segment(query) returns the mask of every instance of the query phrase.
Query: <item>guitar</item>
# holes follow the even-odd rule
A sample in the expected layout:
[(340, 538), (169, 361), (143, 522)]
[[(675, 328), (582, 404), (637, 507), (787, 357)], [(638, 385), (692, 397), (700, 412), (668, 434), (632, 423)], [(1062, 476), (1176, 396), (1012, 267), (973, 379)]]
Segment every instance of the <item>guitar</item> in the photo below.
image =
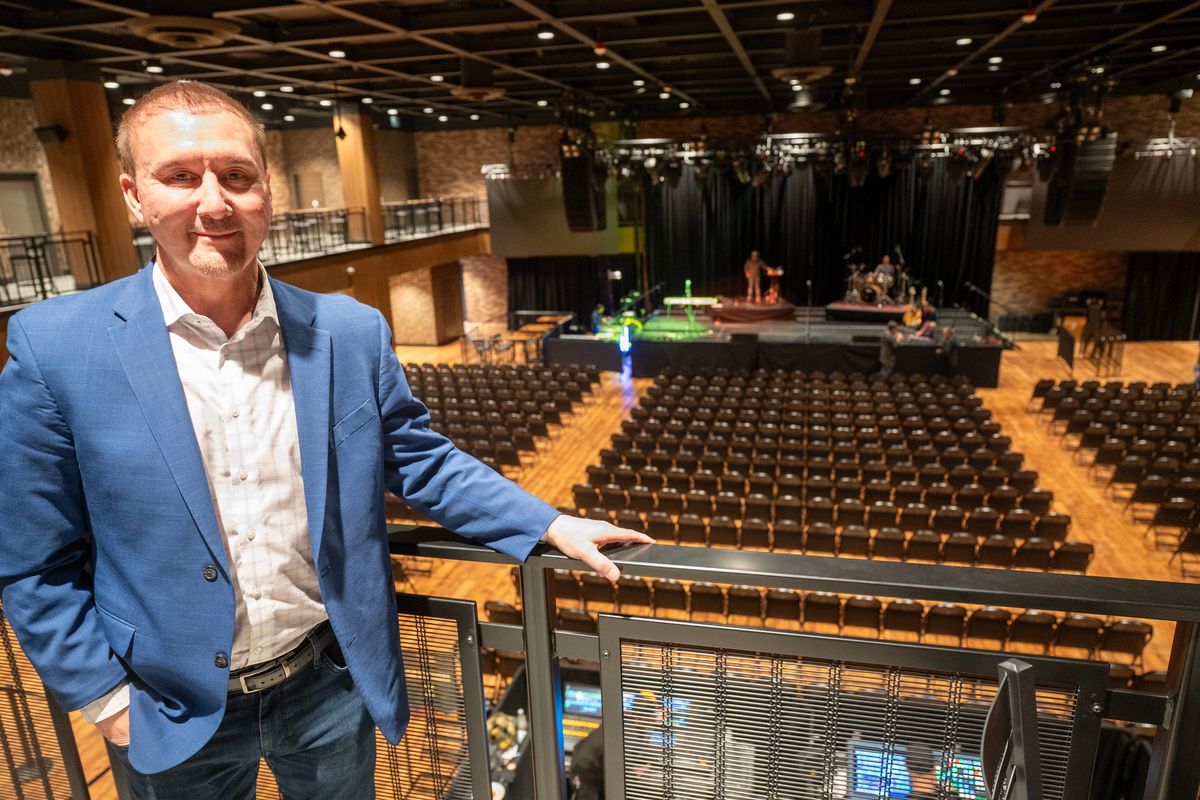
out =
[(918, 328), (923, 322), (923, 311), (927, 302), (927, 287), (922, 287), (919, 305), (915, 299), (915, 288), (910, 287), (909, 291), (910, 297), (910, 303), (903, 315), (903, 324), (908, 327)]

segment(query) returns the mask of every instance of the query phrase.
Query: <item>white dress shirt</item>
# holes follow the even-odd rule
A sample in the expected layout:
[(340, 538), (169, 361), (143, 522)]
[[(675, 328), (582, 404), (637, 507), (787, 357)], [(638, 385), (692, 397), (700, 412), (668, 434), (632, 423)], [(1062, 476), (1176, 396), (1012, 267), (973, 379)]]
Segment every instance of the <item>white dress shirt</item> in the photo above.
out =
[[(258, 266), (262, 287), (251, 319), (230, 338), (209, 318), (196, 314), (176, 291), (156, 263), (153, 278), (208, 482), (231, 574), (235, 608), (234, 637), (230, 660), (231, 671), (273, 659), (297, 646), (309, 630), (327, 618), (320, 592), (309, 535), (294, 400), (276, 304), (264, 268)], [(82, 709), (83, 716), (94, 724), (129, 706), (128, 684), (123, 684)]]

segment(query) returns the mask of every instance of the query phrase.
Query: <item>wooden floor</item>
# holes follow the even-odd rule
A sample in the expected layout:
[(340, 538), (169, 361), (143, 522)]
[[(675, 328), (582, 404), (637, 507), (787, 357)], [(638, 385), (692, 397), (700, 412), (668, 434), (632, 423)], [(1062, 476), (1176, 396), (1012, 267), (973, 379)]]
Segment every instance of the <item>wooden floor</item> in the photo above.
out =
[[(1104, 496), (1100, 486), (1074, 461), (1074, 453), (1062, 448), (1060, 438), (1049, 434), (1045, 423), (1025, 410), (1036, 379), (1071, 377), (1056, 355), (1055, 341), (1028, 341), (1004, 355), (999, 388), (979, 390), (979, 394), (1012, 439), (1014, 449), (1025, 452), (1027, 466), (1040, 472), (1039, 485), (1055, 492), (1055, 509), (1073, 517), (1071, 538), (1093, 543), (1097, 553), (1089, 574), (1166, 581), (1180, 581), (1178, 570), (1168, 564), (1169, 554), (1156, 551), (1143, 536), (1144, 526), (1120, 512), (1120, 506)], [(562, 430), (530, 457), (516, 479), (525, 487), (554, 506), (570, 505), (572, 484), (585, 480), (585, 467), (594, 461), (652, 381), (625, 379), (614, 373), (602, 373), (602, 381), (592, 397), (565, 422)], [(508, 567), (441, 562), (410, 564), (411, 589), (434, 595), (475, 599), (481, 606), (486, 599), (516, 600)], [(1191, 380), (1197, 352), (1193, 342), (1159, 342), (1127, 344), (1122, 373), (1106, 379), (1183, 382)], [(98, 734), (74, 714), (74, 721), (94, 799), (115, 798)], [(401, 362), (460, 362), (462, 350), (457, 343), (435, 348), (397, 347)], [(1146, 669), (1164, 668), (1169, 655), (1171, 625), (1158, 625), (1146, 655)], [(1082, 381), (1096, 376), (1085, 364), (1073, 375)]]

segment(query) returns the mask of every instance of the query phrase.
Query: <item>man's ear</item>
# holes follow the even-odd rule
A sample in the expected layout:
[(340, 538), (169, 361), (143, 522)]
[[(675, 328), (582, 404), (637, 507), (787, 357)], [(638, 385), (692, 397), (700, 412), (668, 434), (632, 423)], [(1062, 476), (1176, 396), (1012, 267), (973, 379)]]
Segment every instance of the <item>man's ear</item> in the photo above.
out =
[(122, 173), (119, 178), (121, 188), (127, 207), (140, 224), (145, 224), (145, 221), (139, 194), (133, 176), (126, 173)]

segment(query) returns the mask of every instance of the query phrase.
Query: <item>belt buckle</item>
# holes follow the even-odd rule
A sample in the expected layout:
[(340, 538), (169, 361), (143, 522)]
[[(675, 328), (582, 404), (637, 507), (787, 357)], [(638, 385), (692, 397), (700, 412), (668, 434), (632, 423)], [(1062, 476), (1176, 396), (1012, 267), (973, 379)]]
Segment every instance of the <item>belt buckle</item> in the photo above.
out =
[(269, 673), (278, 668), (283, 670), (285, 680), (291, 676), (292, 672), (286, 660), (277, 659), (276, 663), (265, 665), (256, 670), (237, 676), (242, 690), (245, 694), (257, 693), (268, 687), (250, 688), (247, 684), (247, 678), (255, 678)]

